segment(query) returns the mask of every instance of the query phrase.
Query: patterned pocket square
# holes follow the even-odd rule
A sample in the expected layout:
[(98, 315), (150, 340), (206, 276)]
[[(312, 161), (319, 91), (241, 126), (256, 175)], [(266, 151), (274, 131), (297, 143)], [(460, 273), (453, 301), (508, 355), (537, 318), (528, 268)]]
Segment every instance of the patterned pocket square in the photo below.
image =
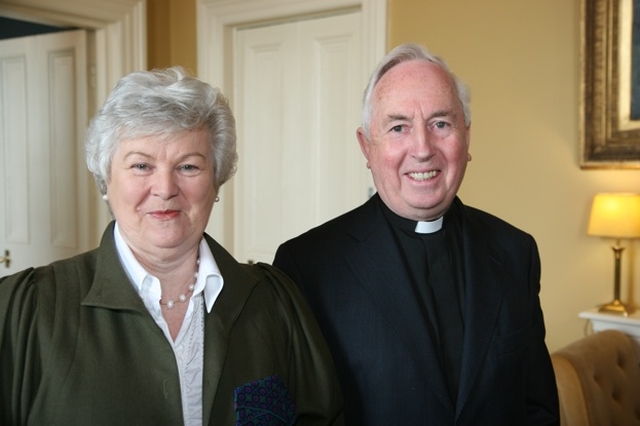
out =
[(295, 405), (290, 395), (281, 378), (277, 374), (263, 379), (255, 380), (238, 387), (234, 391), (234, 406), (236, 417), (236, 426), (289, 426), (294, 424), (296, 420)]

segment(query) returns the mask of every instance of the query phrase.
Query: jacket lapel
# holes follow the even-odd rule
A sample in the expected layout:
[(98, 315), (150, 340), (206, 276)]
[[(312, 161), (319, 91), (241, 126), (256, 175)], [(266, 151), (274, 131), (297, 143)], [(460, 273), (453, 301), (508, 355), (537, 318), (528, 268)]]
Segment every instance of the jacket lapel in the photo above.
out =
[(499, 248), (489, 243), (491, 239), (484, 231), (482, 226), (477, 226), (466, 208), (462, 205), (463, 217), (463, 257), (464, 261), (466, 297), (467, 302), (465, 318), (465, 330), (457, 411), (457, 416), (461, 412), (469, 398), (474, 385), (482, 371), (481, 366), (485, 359), (495, 330), (495, 325), (504, 293), (504, 280), (501, 265), (504, 254)]
[[(111, 222), (107, 227), (104, 233), (99, 247), (96, 252), (97, 257), (95, 274), (90, 288), (81, 305), (100, 307), (110, 309), (119, 309), (136, 311), (147, 315), (151, 317), (142, 300), (134, 288), (121, 263), (118, 255), (113, 234), (115, 222)], [(155, 327), (156, 331), (163, 334), (159, 328)], [(150, 322), (155, 326), (155, 322)]]
[(203, 424), (210, 424), (215, 397), (228, 351), (228, 342), (231, 331), (253, 289), (258, 281), (256, 277), (248, 273), (226, 250), (205, 233), (205, 238), (224, 279), (224, 286), (210, 313), (205, 316), (203, 407)]
[(442, 404), (453, 412), (453, 405), (447, 389), (444, 377), (440, 369), (436, 349), (423, 314), (417, 297), (410, 284), (411, 280), (397, 246), (391, 229), (380, 208), (376, 203), (381, 202), (377, 194), (360, 209), (360, 215), (355, 217), (354, 224), (349, 231), (356, 243), (346, 252), (345, 259), (352, 269), (359, 283), (371, 298), (379, 311), (391, 325), (402, 344), (402, 348), (410, 353), (416, 368), (425, 378), (430, 387)]

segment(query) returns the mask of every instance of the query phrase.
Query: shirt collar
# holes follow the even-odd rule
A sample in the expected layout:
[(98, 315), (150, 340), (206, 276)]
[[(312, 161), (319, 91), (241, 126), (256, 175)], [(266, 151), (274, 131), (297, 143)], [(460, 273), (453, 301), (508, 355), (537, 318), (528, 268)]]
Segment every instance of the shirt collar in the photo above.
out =
[(443, 216), (433, 221), (417, 221), (415, 228), (415, 232), (421, 234), (425, 234), (434, 233), (438, 231), (442, 228), (443, 222), (444, 217)]
[[(210, 312), (217, 298), (221, 292), (224, 284), (224, 280), (221, 274), (218, 266), (206, 241), (202, 238), (199, 244), (199, 250), (200, 262), (197, 281), (194, 290), (194, 295), (203, 290), (207, 312)], [(136, 259), (131, 250), (124, 240), (120, 232), (117, 221), (114, 230), (114, 237), (117, 250), (122, 264), (129, 278), (137, 292), (141, 295), (143, 282), (147, 276), (151, 276)]]
[(199, 245), (200, 254), (200, 261), (198, 281), (195, 289), (197, 292), (200, 286), (204, 286), (205, 303), (206, 303), (207, 312), (210, 312), (214, 304), (221, 292), (224, 284), (224, 279), (214, 258), (210, 248), (203, 237)]
[(438, 232), (443, 227), (444, 219), (444, 215), (433, 221), (417, 221), (405, 218), (395, 213), (381, 200), (379, 201), (384, 214), (392, 225), (394, 227), (401, 230), (410, 235), (417, 233), (421, 234)]

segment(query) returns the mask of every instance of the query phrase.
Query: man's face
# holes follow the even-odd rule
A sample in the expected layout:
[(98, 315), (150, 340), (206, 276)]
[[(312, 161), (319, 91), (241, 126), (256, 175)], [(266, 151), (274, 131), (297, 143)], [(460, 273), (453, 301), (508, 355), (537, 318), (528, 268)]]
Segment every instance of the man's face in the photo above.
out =
[(462, 106), (456, 93), (454, 83), (447, 73), (435, 64), (420, 59), (399, 64), (392, 68), (380, 79), (373, 92), (371, 117), (370, 136), (366, 136), (361, 128), (357, 132), (358, 140), (371, 170), (376, 188), (383, 202), (398, 215), (413, 220), (434, 220), (443, 215), (451, 204), (461, 184), (469, 157), (470, 129), (465, 125)]

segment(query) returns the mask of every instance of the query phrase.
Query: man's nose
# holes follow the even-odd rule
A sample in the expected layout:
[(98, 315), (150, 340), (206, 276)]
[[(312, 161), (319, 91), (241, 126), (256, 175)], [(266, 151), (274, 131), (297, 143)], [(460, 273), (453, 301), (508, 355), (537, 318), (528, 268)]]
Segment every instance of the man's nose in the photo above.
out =
[(412, 147), (412, 156), (420, 160), (424, 160), (432, 157), (435, 153), (434, 137), (429, 131), (426, 127), (417, 127), (414, 132)]

